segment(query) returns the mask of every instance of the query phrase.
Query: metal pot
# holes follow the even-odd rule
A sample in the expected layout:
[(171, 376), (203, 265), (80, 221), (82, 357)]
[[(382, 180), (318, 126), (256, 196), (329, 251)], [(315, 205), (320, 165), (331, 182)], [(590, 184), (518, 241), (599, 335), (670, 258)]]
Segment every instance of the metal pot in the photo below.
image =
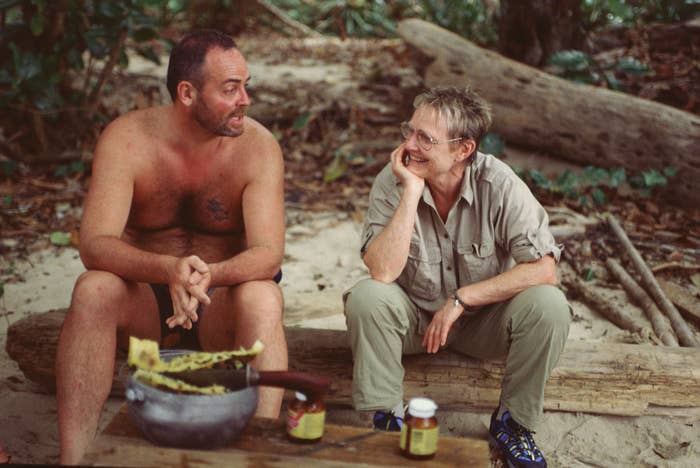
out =
[[(258, 398), (258, 389), (254, 385), (241, 390), (217, 395), (184, 395), (161, 390), (137, 381), (130, 372), (127, 380), (126, 393), (129, 414), (146, 438), (155, 444), (182, 448), (211, 449), (223, 447), (238, 436), (248, 423), (257, 408)], [(161, 358), (167, 360), (177, 355), (191, 352), (182, 350), (161, 350)]]

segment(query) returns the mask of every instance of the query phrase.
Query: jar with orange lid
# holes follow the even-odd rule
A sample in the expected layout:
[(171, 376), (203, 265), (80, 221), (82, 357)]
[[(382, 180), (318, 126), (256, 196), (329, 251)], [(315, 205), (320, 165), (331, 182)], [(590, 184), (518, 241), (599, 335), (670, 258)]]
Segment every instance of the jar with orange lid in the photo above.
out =
[(287, 433), (290, 440), (294, 442), (305, 443), (309, 443), (318, 442), (323, 436), (325, 420), (325, 407), (323, 401), (319, 399), (309, 398), (304, 393), (296, 392), (295, 399), (289, 404), (287, 415)]
[(426, 398), (414, 398), (409, 401), (407, 413), (402, 427), (400, 441), (400, 447), (403, 454), (407, 457), (417, 459), (425, 459), (433, 457), (437, 451), (439, 428), (435, 413), (437, 406), (433, 400)]

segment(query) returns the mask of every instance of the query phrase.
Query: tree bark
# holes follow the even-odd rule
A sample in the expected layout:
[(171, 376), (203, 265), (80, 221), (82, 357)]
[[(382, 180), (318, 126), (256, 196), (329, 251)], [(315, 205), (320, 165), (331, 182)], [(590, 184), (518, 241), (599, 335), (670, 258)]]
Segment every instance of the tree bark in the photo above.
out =
[[(545, 409), (552, 410), (623, 415), (697, 415), (700, 408), (700, 350), (639, 345), (569, 341), (545, 389)], [(491, 409), (497, 406), (504, 372), (504, 361), (484, 361), (446, 351), (434, 355), (404, 356), (403, 361), (405, 369), (404, 387), (407, 398), (427, 395), (436, 400), (442, 409)], [(331, 378), (332, 384), (325, 403), (338, 407), (351, 407), (352, 356), (345, 331), (293, 328), (287, 327), (286, 332), (290, 357), (289, 368)], [(8, 328), (7, 351), (27, 377), (52, 391), (55, 387), (54, 360), (59, 333), (66, 311), (58, 310), (40, 314), (34, 314), (13, 324)], [(123, 379), (116, 371), (112, 389), (114, 397), (123, 395)], [(122, 369), (125, 357), (120, 355), (115, 370)]]
[(562, 158), (582, 164), (608, 168), (621, 167), (636, 171), (672, 167), (679, 170), (668, 189), (679, 203), (695, 207), (700, 201), (700, 192), (696, 188), (696, 181), (700, 179), (700, 117), (664, 105), (605, 89), (566, 81), (479, 47), (459, 36), (422, 20), (412, 19), (400, 22), (398, 33), (406, 41), (434, 61), (423, 70), (427, 86), (445, 85), (471, 86), (492, 104), (495, 130), (510, 144), (540, 149)]
[(500, 0), (499, 36), (499, 50), (503, 55), (523, 63), (533, 66), (544, 65), (552, 54), (565, 49), (580, 49), (583, 41), (583, 35), (580, 27), (581, 13), (581, 0)]

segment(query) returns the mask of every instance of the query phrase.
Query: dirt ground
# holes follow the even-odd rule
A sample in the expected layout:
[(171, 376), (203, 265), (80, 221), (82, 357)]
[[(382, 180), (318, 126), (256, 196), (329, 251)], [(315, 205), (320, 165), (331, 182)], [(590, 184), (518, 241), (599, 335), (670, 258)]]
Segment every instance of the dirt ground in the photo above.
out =
[[(68, 306), (74, 281), (84, 269), (74, 247), (42, 249), (15, 266), (23, 281), (5, 285), (5, 293), (0, 304), (0, 368), (0, 441), (16, 463), (52, 464), (58, 461), (58, 447), (55, 399), (25, 378), (5, 351), (7, 325), (30, 314)], [(547, 411), (536, 437), (552, 467), (591, 466), (653, 466), (696, 467), (700, 462), (700, 421), (693, 417), (617, 417)], [(341, 329), (345, 328), (341, 300), (342, 291), (367, 274), (358, 256), (360, 223), (344, 213), (332, 212), (313, 213), (289, 209), (286, 253), (282, 286), (286, 299), (285, 318), (287, 325)], [(572, 301), (575, 316), (569, 340), (629, 341), (629, 333), (619, 329), (580, 302)], [(443, 433), (485, 438), (489, 415), (485, 413), (437, 412)], [(347, 410), (329, 413), (329, 421), (352, 424), (367, 424), (367, 417)], [(107, 422), (123, 401), (119, 399), (109, 399), (101, 423)], [(645, 320), (641, 311), (630, 305), (629, 312), (640, 320)]]

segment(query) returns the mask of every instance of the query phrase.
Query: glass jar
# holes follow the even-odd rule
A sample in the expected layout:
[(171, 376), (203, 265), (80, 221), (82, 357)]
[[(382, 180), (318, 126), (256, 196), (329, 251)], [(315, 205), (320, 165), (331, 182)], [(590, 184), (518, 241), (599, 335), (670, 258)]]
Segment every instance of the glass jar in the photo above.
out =
[(409, 458), (420, 459), (425, 459), (433, 457), (437, 451), (439, 428), (435, 413), (437, 406), (433, 400), (426, 398), (414, 398), (409, 401), (407, 413), (402, 427), (400, 441), (400, 447), (403, 454)]
[(300, 392), (295, 392), (295, 398), (289, 405), (287, 415), (287, 432), (289, 439), (295, 442), (306, 443), (318, 442), (322, 437), (324, 430), (326, 408), (321, 400), (316, 400), (308, 399), (306, 395)]

